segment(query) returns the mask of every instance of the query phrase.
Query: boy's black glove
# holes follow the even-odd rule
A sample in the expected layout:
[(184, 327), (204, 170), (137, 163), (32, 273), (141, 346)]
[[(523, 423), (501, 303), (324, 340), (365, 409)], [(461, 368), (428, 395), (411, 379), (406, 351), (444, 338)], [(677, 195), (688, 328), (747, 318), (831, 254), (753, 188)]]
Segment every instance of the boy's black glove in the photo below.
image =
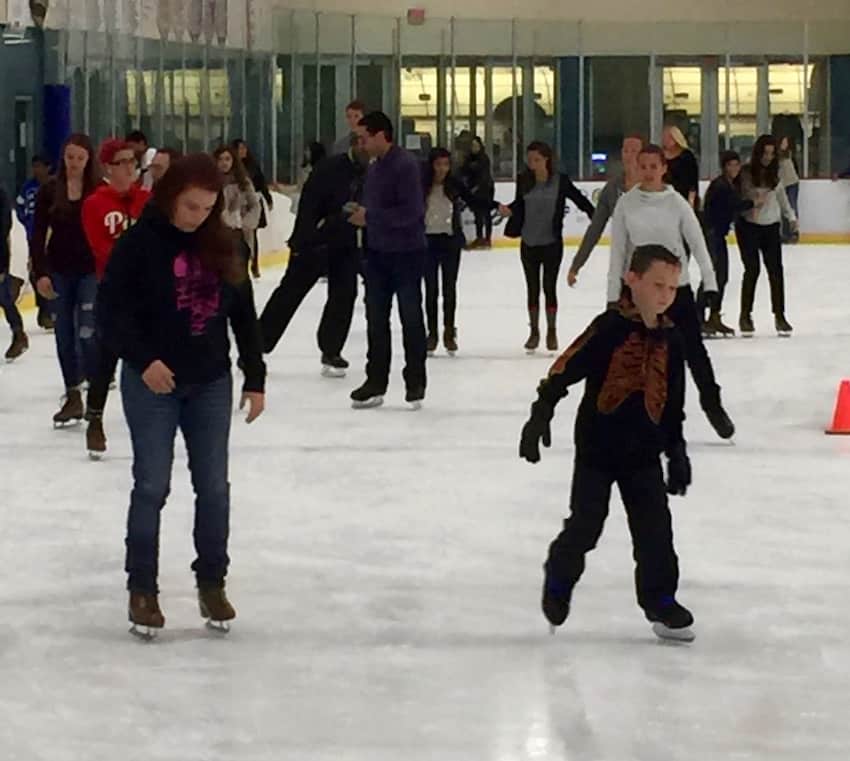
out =
[(519, 451), (520, 457), (531, 463), (537, 463), (540, 459), (539, 445), (541, 441), (545, 447), (551, 446), (551, 436), (550, 423), (554, 411), (552, 405), (542, 399), (538, 398), (531, 406), (531, 416), (522, 429)]
[(687, 454), (684, 442), (676, 445), (667, 452), (668, 462), (667, 493), (673, 495), (686, 496), (687, 488), (691, 485), (692, 479), (692, 473), (691, 464)]

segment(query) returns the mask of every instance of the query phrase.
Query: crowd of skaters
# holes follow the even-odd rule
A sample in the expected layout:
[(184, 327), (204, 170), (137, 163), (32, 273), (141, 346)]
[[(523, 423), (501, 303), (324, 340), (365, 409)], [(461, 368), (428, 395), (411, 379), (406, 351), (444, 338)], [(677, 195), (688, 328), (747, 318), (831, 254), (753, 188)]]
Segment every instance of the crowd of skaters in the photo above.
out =
[[(229, 512), (227, 465), (232, 395), (228, 325), (236, 338), (249, 423), (264, 411), (265, 353), (272, 352), (306, 294), (322, 276), (328, 279), (328, 297), (317, 335), (324, 375), (344, 376), (349, 364), (342, 356), (356, 300), (358, 275), (365, 277), (368, 338), (365, 382), (351, 393), (352, 407), (380, 406), (389, 384), (391, 357), (390, 314), (397, 299), (403, 332), (405, 401), (417, 409), (426, 396), (426, 357), (438, 348), (441, 310), (445, 350), (457, 352), (457, 279), (465, 240), (460, 213), (467, 207), (476, 216), (476, 247), (488, 247), (494, 218), (507, 219), (505, 235), (520, 241), (530, 331), (525, 350), (538, 349), (541, 288), (546, 314), (546, 349), (557, 351), (557, 285), (563, 254), (563, 219), (568, 198), (592, 221), (566, 276), (572, 287), (610, 218), (613, 238), (607, 298), (609, 312), (635, 307), (629, 287), (658, 270), (677, 279), (675, 293), (663, 301), (700, 392), (700, 403), (720, 437), (731, 438), (735, 427), (720, 403), (720, 390), (702, 337), (730, 331), (719, 320), (728, 267), (725, 233), (735, 224), (745, 266), (740, 326), (752, 333), (751, 309), (760, 252), (768, 269), (777, 330), (787, 334), (781, 261), (781, 220), (796, 234), (796, 216), (780, 178), (780, 144), (770, 136), (761, 137), (747, 166), (733, 153), (723, 155), (723, 170), (700, 205), (696, 161), (676, 128), (665, 128), (663, 146), (648, 145), (636, 134), (623, 139), (623, 173), (609, 180), (595, 207), (557, 166), (551, 146), (532, 141), (512, 204), (496, 204), (483, 146), (478, 140), (457, 169), (448, 150), (433, 148), (424, 164), (395, 142), (392, 122), (381, 112), (366, 113), (357, 101), (346, 109), (350, 130), (328, 156), (309, 165), (299, 192), (288, 270), (258, 319), (250, 279), (260, 275), (256, 233), (273, 198), (244, 140), (218, 147), (211, 155), (152, 148), (140, 133), (105, 141), (96, 150), (85, 134), (68, 137), (54, 177), (41, 159), (34, 161), (32, 182), (22, 192), (33, 280), (39, 300), (39, 325), (53, 329), (66, 394), (53, 422), (60, 425), (87, 420), (87, 450), (97, 458), (107, 449), (102, 420), (119, 359), (123, 361), (120, 390), (135, 455), (126, 545), (130, 620), (154, 631), (164, 623), (156, 587), (159, 515), (169, 490), (174, 438), (179, 427), (186, 441), (196, 495), (195, 570), (202, 615), (221, 624), (236, 615), (224, 592)], [(696, 299), (684, 265), (692, 255), (700, 265), (702, 284)], [(677, 455), (680, 491), (686, 484), (683, 448)], [(630, 258), (634, 250), (644, 251), (637, 266)], [(641, 296), (643, 316), (653, 298)], [(561, 372), (575, 345), (561, 359)]]

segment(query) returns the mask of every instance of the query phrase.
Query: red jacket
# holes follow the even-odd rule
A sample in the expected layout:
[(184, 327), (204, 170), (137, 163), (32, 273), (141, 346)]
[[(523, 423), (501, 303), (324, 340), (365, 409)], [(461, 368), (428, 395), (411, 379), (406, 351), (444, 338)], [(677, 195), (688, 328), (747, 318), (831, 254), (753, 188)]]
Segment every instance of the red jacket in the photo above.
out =
[(126, 194), (119, 194), (110, 185), (102, 185), (84, 201), (82, 212), (82, 222), (84, 231), (95, 260), (96, 273), (98, 280), (102, 279), (114, 245), (118, 239), (140, 216), (151, 195), (149, 191), (133, 185)]

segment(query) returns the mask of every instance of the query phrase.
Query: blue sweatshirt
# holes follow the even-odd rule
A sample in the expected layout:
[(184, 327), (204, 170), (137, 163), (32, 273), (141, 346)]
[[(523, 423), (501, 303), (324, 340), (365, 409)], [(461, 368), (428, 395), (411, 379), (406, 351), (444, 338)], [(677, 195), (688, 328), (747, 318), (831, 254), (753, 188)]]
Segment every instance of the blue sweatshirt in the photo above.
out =
[(25, 228), (28, 242), (32, 239), (34, 228), (36, 201), (41, 186), (35, 178), (31, 178), (22, 186), (19, 194), (16, 199), (16, 214), (19, 221)]
[(401, 252), (425, 249), (425, 203), (421, 190), (422, 182), (420, 166), (416, 158), (409, 152), (393, 144), (385, 156), (370, 165), (366, 177), (362, 204), (366, 209), (368, 248), (380, 252)]

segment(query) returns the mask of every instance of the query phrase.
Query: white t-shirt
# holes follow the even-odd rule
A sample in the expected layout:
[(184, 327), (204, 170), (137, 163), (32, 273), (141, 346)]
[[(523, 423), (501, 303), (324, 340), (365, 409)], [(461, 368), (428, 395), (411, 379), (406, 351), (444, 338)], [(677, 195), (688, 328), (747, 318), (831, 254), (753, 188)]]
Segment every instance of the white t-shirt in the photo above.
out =
[(704, 287), (709, 292), (718, 290), (715, 273), (697, 217), (687, 201), (669, 186), (658, 192), (645, 191), (637, 186), (620, 197), (614, 212), (611, 236), (611, 257), (608, 280), (608, 302), (619, 300), (625, 273), (629, 266), (634, 249), (639, 246), (654, 244), (664, 246), (680, 259), (682, 266), (679, 286), (686, 286), (690, 284), (688, 256), (686, 252), (685, 243), (699, 266)]

